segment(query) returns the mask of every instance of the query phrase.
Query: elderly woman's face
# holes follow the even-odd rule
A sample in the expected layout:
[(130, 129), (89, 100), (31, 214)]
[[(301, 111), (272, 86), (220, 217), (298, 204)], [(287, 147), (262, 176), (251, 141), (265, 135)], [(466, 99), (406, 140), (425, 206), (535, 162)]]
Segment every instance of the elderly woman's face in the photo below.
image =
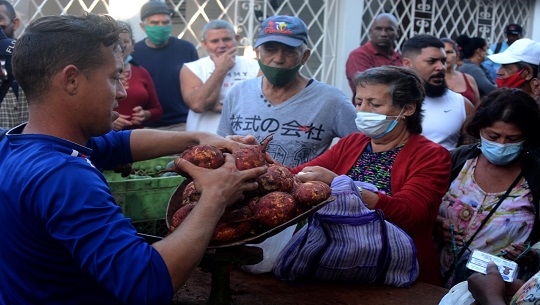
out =
[(480, 130), (480, 135), (491, 142), (495, 142), (501, 144), (519, 143), (525, 140), (524, 136), (521, 130), (517, 126), (513, 124), (500, 121), (495, 121), (491, 126), (484, 128)]
[(399, 115), (401, 109), (398, 106), (394, 106), (391, 95), (390, 95), (388, 86), (383, 84), (369, 84), (365, 85), (361, 85), (357, 86), (355, 99), (356, 111), (369, 112), (391, 116), (395, 116)]

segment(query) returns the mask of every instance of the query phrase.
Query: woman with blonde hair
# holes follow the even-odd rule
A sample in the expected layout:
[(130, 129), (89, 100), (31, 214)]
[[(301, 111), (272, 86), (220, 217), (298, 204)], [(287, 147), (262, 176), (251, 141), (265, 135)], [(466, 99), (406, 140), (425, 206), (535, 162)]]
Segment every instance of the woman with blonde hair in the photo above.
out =
[(460, 94), (472, 102), (476, 108), (480, 102), (480, 97), (478, 87), (474, 78), (470, 75), (456, 70), (457, 63), (460, 53), (457, 43), (449, 38), (443, 38), (440, 40), (444, 43), (447, 59), (445, 77), (448, 87), (455, 92)]

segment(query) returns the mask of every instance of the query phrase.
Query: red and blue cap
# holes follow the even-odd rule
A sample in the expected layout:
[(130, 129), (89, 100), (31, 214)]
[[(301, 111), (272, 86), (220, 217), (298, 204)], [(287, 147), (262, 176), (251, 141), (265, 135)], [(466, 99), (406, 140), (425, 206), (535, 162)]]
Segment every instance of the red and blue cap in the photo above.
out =
[(261, 31), (256, 42), (255, 47), (259, 47), (262, 44), (268, 42), (276, 42), (285, 44), (292, 47), (297, 47), (304, 43), (307, 44), (308, 40), (308, 29), (305, 23), (299, 18), (292, 16), (285, 16), (279, 15), (275, 16), (269, 17), (263, 21)]

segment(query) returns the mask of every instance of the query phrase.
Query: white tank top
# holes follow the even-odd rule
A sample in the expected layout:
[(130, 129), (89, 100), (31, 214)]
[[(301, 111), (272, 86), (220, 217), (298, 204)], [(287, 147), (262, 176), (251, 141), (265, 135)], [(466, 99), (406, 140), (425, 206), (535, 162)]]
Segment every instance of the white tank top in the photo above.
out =
[(426, 97), (423, 104), (422, 108), (424, 116), (422, 121), (423, 135), (432, 141), (441, 145), (447, 149), (452, 150), (456, 148), (458, 144), (462, 127), (466, 119), (466, 114), (463, 96), (448, 89), (446, 93), (440, 97)]

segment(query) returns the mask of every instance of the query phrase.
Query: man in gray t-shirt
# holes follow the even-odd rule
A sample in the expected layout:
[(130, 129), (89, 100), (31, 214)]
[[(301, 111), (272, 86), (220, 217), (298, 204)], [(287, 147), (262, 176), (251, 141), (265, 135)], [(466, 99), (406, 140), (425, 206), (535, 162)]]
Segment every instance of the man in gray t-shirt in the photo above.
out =
[(288, 16), (273, 16), (265, 20), (255, 46), (258, 50), (260, 68), (264, 76), (238, 83), (229, 91), (225, 98), (218, 130), (220, 136), (235, 135), (253, 135), (260, 141), (269, 134), (274, 134), (274, 139), (269, 143), (268, 151), (273, 159), (287, 166), (293, 167), (307, 162), (321, 154), (328, 148), (335, 137), (343, 137), (357, 130), (355, 123), (355, 110), (347, 97), (336, 88), (306, 77), (299, 72), (300, 67), (306, 63), (311, 52), (307, 47), (307, 27), (303, 21), (296, 17)]

